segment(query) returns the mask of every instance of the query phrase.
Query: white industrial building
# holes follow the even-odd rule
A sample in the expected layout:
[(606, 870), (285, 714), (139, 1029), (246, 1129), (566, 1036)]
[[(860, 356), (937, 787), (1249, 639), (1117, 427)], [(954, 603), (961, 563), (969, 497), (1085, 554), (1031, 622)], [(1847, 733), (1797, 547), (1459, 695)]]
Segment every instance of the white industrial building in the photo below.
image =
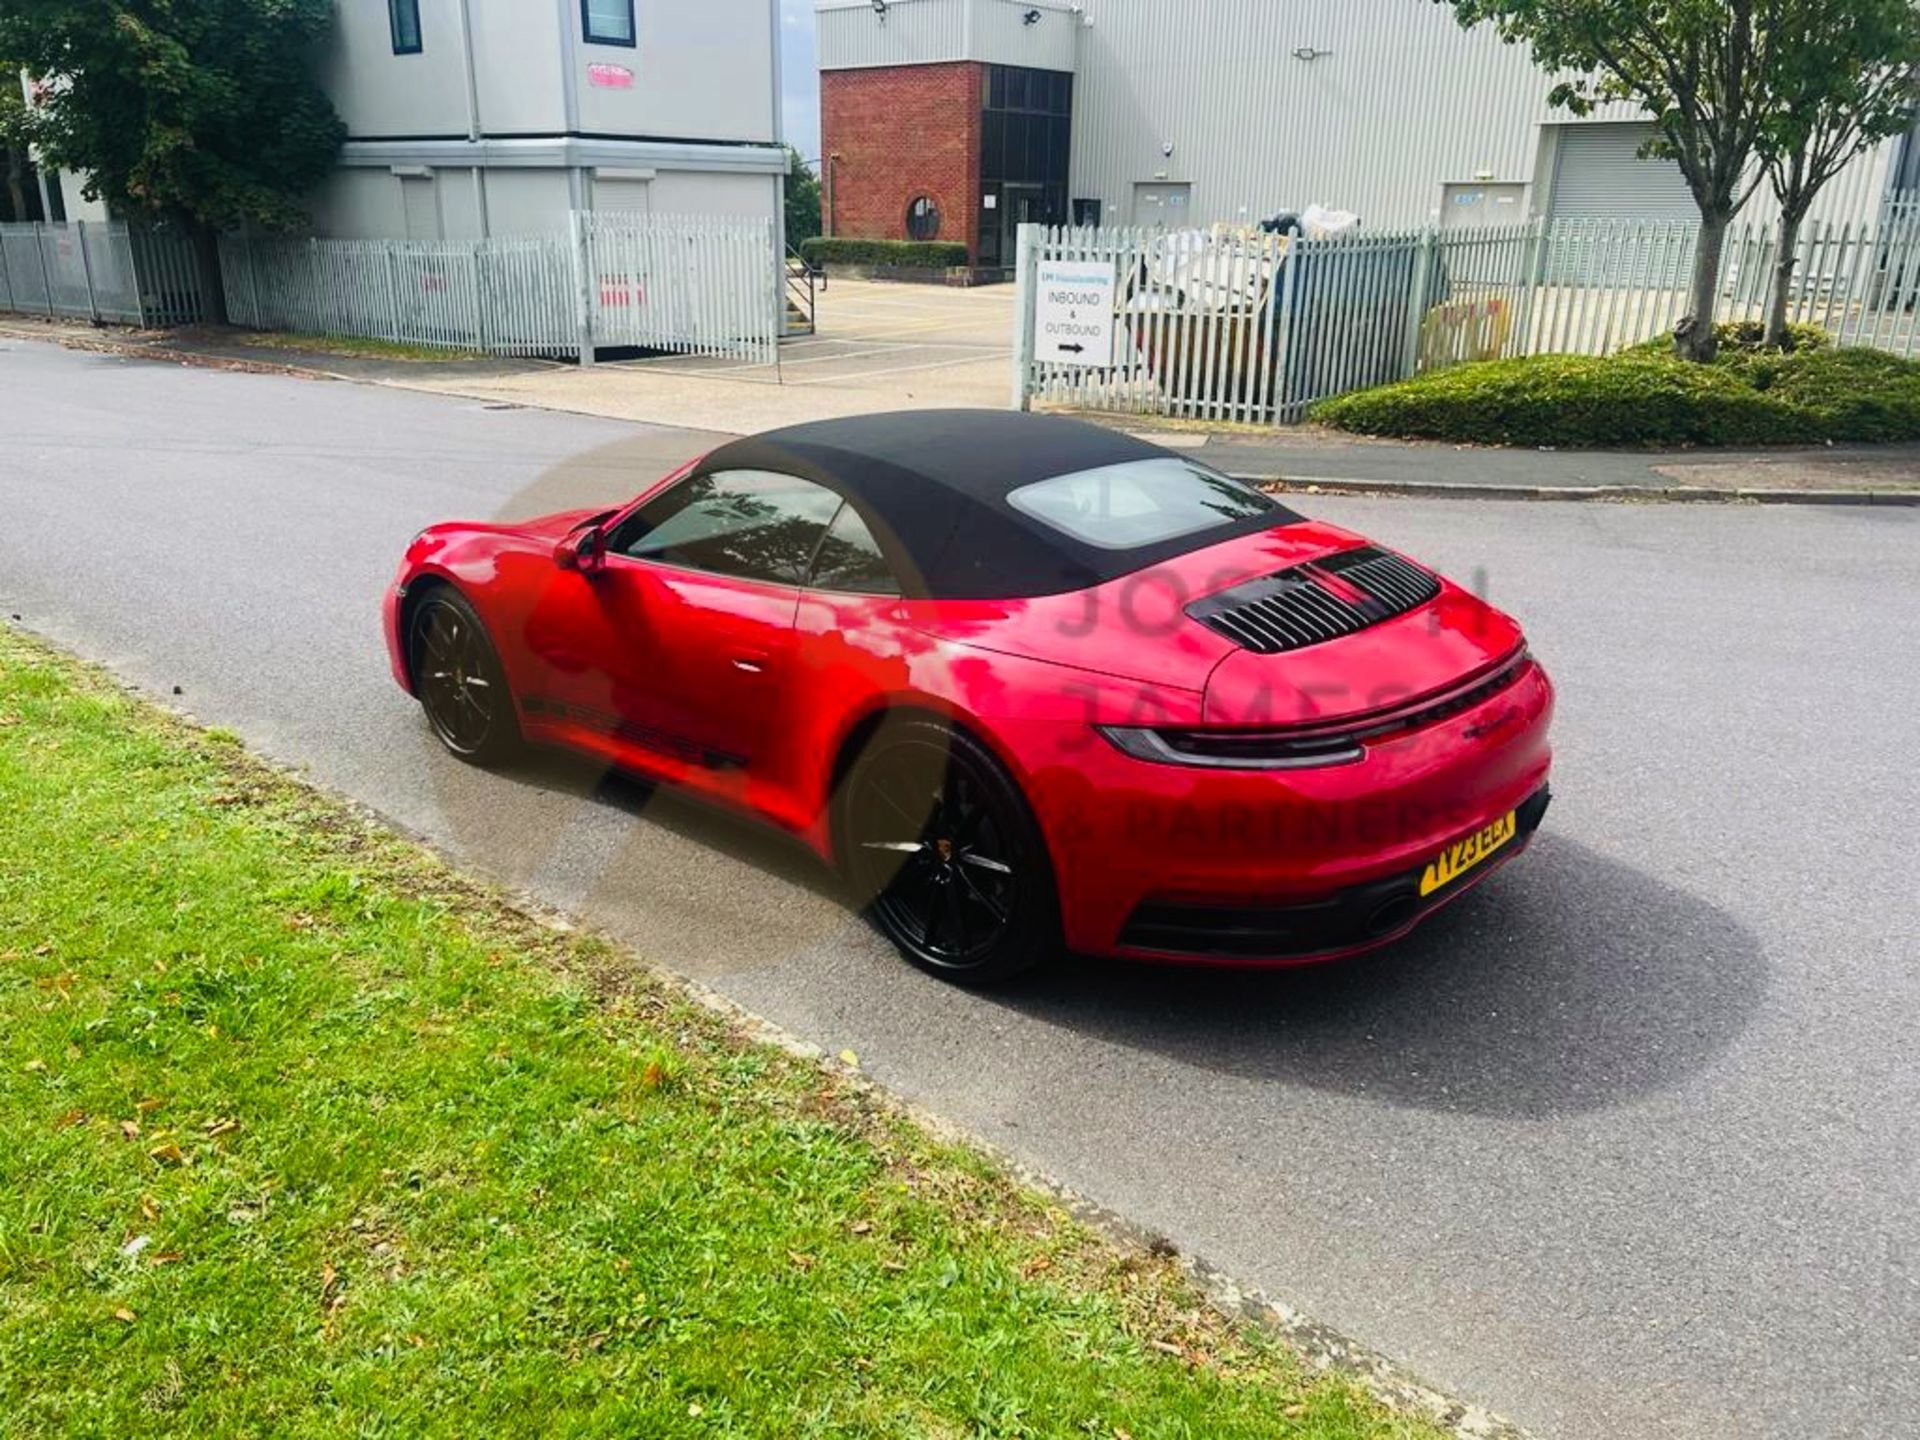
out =
[[(349, 132), (334, 175), (307, 199), (316, 236), (340, 238), (458, 240), (564, 231), (573, 209), (782, 218), (787, 155), (781, 144), (779, 0), (337, 0), (334, 27), (317, 76)], [(47, 171), (40, 178), (43, 212), (51, 219), (105, 220), (106, 206), (83, 198), (84, 177)]]
[[(1255, 220), (1315, 203), (1357, 212), (1369, 228), (1497, 222), (1543, 216), (1685, 219), (1698, 214), (1675, 165), (1635, 158), (1654, 128), (1628, 106), (1580, 120), (1547, 105), (1550, 81), (1522, 46), (1505, 45), (1491, 29), (1462, 30), (1449, 7), (1419, 0), (818, 0), (820, 64), (828, 78), (840, 73), (974, 64), (1072, 75), (1070, 166), (1064, 195), (1002, 196), (989, 183), (973, 198), (983, 259), (992, 264), (1014, 203), (1027, 218), (1055, 223), (1176, 224)], [(1824, 194), (1815, 218), (1870, 216), (1899, 175), (1906, 152), (1901, 138), (1856, 161)], [(841, 192), (886, 178), (840, 173)], [(1744, 215), (1761, 220), (1771, 212), (1764, 189)], [(961, 197), (932, 196), (950, 214), (963, 214)], [(828, 161), (842, 147), (827, 135)]]
[(349, 131), (335, 175), (310, 202), (317, 234), (337, 237), (461, 239), (564, 230), (569, 210), (593, 209), (780, 218), (787, 158), (780, 141), (778, 0), (341, 0), (320, 78)]

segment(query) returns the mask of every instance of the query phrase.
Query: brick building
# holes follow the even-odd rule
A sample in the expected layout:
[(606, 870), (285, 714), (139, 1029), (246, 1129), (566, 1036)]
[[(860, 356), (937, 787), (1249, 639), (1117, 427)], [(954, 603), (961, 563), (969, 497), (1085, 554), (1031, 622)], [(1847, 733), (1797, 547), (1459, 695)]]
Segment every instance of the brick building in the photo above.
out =
[[(910, 0), (891, 0), (884, 12), (861, 0), (858, 31), (835, 30), (831, 11), (847, 9), (848, 0), (825, 0), (821, 83), (824, 226), (841, 237), (962, 242), (976, 266), (999, 268), (1013, 253), (1013, 234), (1020, 223), (1066, 224), (1073, 90), (1072, 32), (1057, 23), (1050, 32), (1024, 20), (1031, 11), (1007, 6), (951, 8)], [(951, 18), (964, 23), (965, 34), (947, 38), (928, 29)], [(844, 35), (860, 44), (831, 43)]]

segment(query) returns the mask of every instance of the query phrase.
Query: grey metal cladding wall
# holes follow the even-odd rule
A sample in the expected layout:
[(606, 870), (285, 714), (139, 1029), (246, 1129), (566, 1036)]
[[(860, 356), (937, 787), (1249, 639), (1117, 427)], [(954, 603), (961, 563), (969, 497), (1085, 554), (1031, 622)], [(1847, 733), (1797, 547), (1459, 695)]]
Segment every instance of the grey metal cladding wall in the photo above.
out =
[[(1074, 68), (1080, 17), (1070, 0), (890, 0), (884, 21), (875, 13), (870, 0), (824, 0), (817, 11), (820, 67), (826, 70), (967, 60), (1069, 71)], [(1025, 22), (1027, 14), (1039, 15), (1032, 24)]]
[[(1160, 179), (1191, 182), (1194, 221), (1251, 219), (1315, 202), (1356, 211), (1371, 228), (1425, 223), (1437, 214), (1443, 183), (1487, 177), (1499, 182), (1534, 183), (1541, 124), (1573, 121), (1546, 103), (1552, 80), (1533, 65), (1525, 47), (1505, 45), (1489, 29), (1461, 30), (1450, 8), (1425, 0), (1084, 0), (1088, 22), (1080, 35), (1073, 162), (1073, 195), (1102, 199), (1109, 223), (1128, 222), (1133, 184)], [(1860, 159), (1830, 187), (1816, 214), (1855, 215), (1871, 211), (1892, 145)], [(1642, 118), (1632, 105), (1607, 105), (1593, 121)], [(1743, 218), (1766, 219), (1774, 210), (1763, 189)], [(1324, 53), (1307, 62), (1293, 56), (1303, 47)]]
[(819, 63), (823, 70), (955, 61), (968, 58), (968, 21), (966, 0), (890, 0), (884, 22), (874, 11), (870, 0), (858, 0), (854, 3), (823, 3), (816, 13)]
[[(1071, 72), (1076, 66), (1080, 20), (1076, 5), (1060, 0), (971, 0), (971, 34), (967, 58), (985, 62)], [(1029, 25), (1024, 17), (1036, 12), (1040, 18)]]
[[(1195, 220), (1251, 218), (1316, 202), (1357, 211), (1371, 227), (1426, 221), (1439, 204), (1441, 183), (1489, 170), (1496, 181), (1532, 181), (1538, 116), (1547, 86), (1524, 50), (1460, 30), (1450, 10), (1425, 0), (1088, 0), (1090, 27), (1084, 30), (1075, 135), (1075, 195), (1100, 196), (1114, 219), (1125, 220), (1134, 181), (1191, 180)], [(1309, 62), (1294, 57), (1302, 47), (1324, 52)]]
[[(820, 67), (830, 69), (974, 59), (1077, 71), (1072, 194), (1102, 200), (1108, 223), (1128, 223), (1135, 182), (1190, 181), (1193, 221), (1252, 219), (1317, 202), (1358, 212), (1370, 228), (1420, 224), (1433, 219), (1448, 181), (1535, 182), (1542, 124), (1581, 124), (1645, 118), (1632, 105), (1609, 105), (1583, 123), (1547, 105), (1550, 82), (1522, 47), (1505, 45), (1487, 28), (1463, 32), (1449, 8), (1424, 0), (1083, 0), (1084, 25), (1063, 0), (893, 0), (882, 23), (868, 0), (821, 0), (818, 16)], [(1814, 218), (1871, 215), (1898, 140), (1858, 160), (1822, 194)], [(1741, 218), (1765, 223), (1776, 211), (1763, 186)], [(1028, 8), (1043, 15), (1031, 28), (1019, 23)], [(1307, 62), (1293, 56), (1302, 47), (1324, 53)], [(1535, 193), (1531, 208), (1545, 209), (1549, 196)]]

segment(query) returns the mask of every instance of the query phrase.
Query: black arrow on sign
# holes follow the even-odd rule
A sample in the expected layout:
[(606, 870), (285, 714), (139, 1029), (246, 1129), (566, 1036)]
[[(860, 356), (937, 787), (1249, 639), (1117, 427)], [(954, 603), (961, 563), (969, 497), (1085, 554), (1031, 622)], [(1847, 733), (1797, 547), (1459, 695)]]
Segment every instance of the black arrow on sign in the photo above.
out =
[(1069, 353), (1078, 354), (1083, 353), (1085, 347), (1078, 343), (1068, 345), (1064, 343), (1056, 348), (1063, 353)]

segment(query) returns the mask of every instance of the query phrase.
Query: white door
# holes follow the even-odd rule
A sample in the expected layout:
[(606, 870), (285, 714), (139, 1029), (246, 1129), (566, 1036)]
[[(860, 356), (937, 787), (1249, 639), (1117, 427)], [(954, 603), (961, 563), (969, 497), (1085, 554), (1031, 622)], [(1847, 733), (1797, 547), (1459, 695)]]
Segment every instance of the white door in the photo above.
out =
[(436, 182), (429, 176), (400, 176), (406, 232), (406, 238), (410, 240), (440, 240), (443, 236)]
[(1524, 183), (1475, 183), (1445, 184), (1441, 213), (1441, 229), (1456, 229), (1517, 224), (1526, 220)]
[(1138, 182), (1134, 185), (1131, 223), (1136, 226), (1182, 229), (1191, 225), (1191, 184), (1187, 182)]

